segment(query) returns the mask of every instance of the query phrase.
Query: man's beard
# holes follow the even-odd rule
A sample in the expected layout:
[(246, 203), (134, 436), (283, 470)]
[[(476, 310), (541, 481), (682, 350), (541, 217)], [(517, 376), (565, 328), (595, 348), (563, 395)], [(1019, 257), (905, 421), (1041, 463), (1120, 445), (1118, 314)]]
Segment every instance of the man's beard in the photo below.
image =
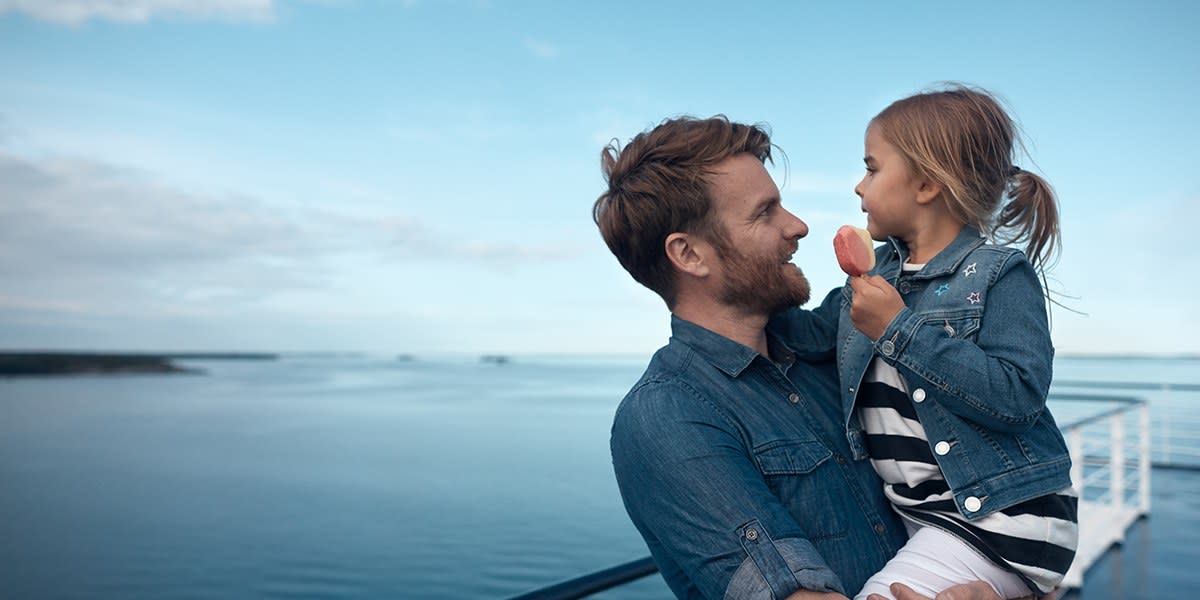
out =
[[(744, 254), (729, 244), (719, 251), (723, 256), (725, 279), (721, 292), (720, 299), (724, 304), (737, 307), (750, 313), (770, 315), (806, 303), (810, 297), (810, 284), (798, 267), (783, 264), (783, 256), (753, 256)], [(797, 270), (794, 278), (784, 273), (789, 268)]]

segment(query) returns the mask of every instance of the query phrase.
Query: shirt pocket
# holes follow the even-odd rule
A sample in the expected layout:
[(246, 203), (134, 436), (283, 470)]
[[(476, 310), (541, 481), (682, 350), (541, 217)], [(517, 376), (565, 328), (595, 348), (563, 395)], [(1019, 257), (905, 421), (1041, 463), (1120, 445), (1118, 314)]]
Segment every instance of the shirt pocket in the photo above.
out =
[(793, 518), (803, 529), (808, 540), (815, 542), (848, 536), (847, 521), (849, 517), (841, 507), (852, 500), (839, 467), (830, 460), (834, 454), (818, 441), (788, 440), (769, 442), (754, 449), (754, 458), (771, 492), (781, 501)]
[(767, 443), (755, 449), (755, 459), (763, 476), (796, 475), (810, 473), (832, 456), (832, 452), (818, 441), (777, 441)]

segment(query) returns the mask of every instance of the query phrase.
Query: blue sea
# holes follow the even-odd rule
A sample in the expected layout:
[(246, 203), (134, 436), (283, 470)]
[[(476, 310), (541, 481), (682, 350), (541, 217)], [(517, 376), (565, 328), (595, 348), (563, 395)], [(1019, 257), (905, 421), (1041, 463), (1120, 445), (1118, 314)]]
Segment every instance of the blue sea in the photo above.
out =
[[(648, 357), (513, 356), (507, 364), (485, 363), (475, 357), (285, 356), (276, 361), (183, 361), (205, 374), (0, 378), (0, 598), (502, 598), (647, 555), (646, 549), (625, 514), (611, 473), (607, 432), (618, 401), (640, 374)], [(1066, 358), (1056, 361), (1057, 380), (1200, 383), (1200, 360)], [(638, 599), (670, 597), (660, 577), (654, 576), (597, 597)], [(1150, 519), (1172, 530), (1196, 531), (1198, 502), (1185, 494), (1175, 514)], [(1194, 549), (1177, 560), (1193, 564), (1200, 558)]]

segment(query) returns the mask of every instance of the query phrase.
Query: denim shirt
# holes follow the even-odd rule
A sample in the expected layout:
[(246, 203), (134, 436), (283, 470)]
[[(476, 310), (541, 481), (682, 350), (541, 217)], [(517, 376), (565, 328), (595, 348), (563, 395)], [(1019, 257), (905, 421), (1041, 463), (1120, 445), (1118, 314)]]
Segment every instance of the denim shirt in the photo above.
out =
[(665, 580), (679, 598), (783, 598), (800, 589), (854, 594), (906, 541), (903, 526), (883, 495), (880, 481), (867, 460), (851, 460), (839, 409), (836, 367), (830, 350), (813, 353), (803, 343), (770, 335), (773, 355), (785, 357), (779, 366), (753, 349), (674, 316), (670, 342), (655, 354), (644, 374), (618, 407), (612, 428), (611, 449), (616, 478), (628, 514), (646, 542)]
[(1041, 287), (1036, 271), (1019, 250), (985, 243), (978, 230), (965, 226), (953, 242), (916, 273), (903, 273), (901, 267), (908, 255), (907, 245), (895, 238), (876, 248), (877, 266), (869, 273), (882, 276), (895, 286), (906, 305), (875, 342), (853, 327), (848, 311), (853, 289), (848, 284), (831, 292), (814, 312), (794, 310), (774, 318), (773, 324), (810, 339), (836, 335), (842, 414), (854, 458), (866, 457), (862, 428), (854, 411), (856, 392), (873, 357), (878, 356), (898, 370), (909, 385), (913, 405), (941, 469), (952, 490), (959, 513), (971, 521), (1021, 502), (1070, 487), (1070, 458), (1060, 430), (1044, 405), (1051, 381), (1053, 352)]

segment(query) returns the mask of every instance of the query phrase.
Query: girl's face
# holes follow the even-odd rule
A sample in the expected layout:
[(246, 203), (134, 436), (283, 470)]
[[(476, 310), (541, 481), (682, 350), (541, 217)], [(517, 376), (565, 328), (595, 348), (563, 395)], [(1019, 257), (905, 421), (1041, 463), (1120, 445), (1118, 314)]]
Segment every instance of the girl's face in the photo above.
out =
[(861, 208), (868, 216), (867, 229), (875, 241), (884, 241), (890, 236), (908, 240), (915, 229), (918, 182), (913, 176), (907, 162), (895, 147), (884, 139), (876, 126), (872, 125), (868, 128), (865, 140), (865, 158), (866, 174), (853, 190), (861, 198)]

